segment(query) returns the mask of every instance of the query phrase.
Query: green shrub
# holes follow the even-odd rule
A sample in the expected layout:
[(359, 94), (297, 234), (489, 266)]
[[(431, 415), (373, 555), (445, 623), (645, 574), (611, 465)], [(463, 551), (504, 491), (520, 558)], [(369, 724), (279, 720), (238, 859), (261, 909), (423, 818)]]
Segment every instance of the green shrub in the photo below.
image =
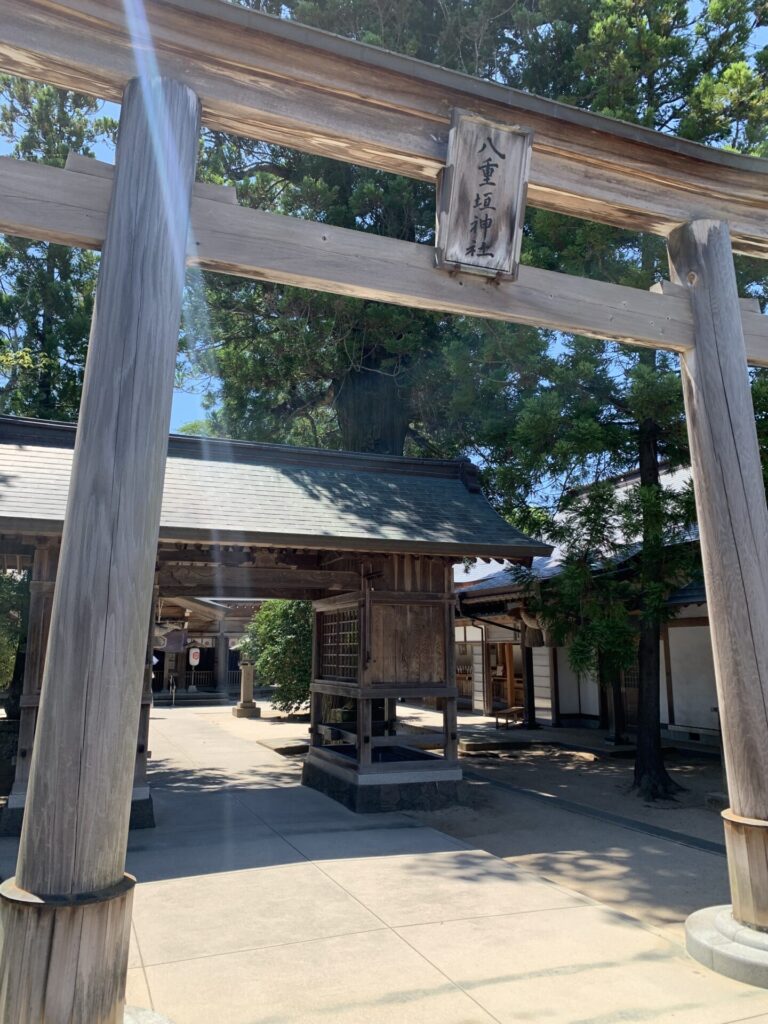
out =
[(312, 607), (310, 601), (270, 600), (264, 603), (247, 626), (240, 646), (241, 654), (254, 661), (257, 677), (262, 683), (276, 686), (271, 702), (276, 709), (289, 713), (304, 709), (309, 701), (312, 653)]

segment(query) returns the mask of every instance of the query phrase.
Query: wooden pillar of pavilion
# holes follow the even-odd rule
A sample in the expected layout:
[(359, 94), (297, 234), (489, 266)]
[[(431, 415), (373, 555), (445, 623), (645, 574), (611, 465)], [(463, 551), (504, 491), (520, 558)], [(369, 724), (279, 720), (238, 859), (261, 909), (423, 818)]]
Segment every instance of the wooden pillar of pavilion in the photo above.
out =
[(123, 1015), (133, 881), (124, 871), (147, 633), (147, 614), (151, 603), (181, 306), (190, 203), (198, 145), (201, 106), (192, 90), (176, 81), (158, 79), (129, 81), (123, 97), (114, 180), (89, 347), (27, 801), (16, 874), (0, 886), (0, 1019), (17, 1024), (118, 1024)]
[(154, 827), (154, 810), (147, 775), (150, 716), (152, 703), (153, 652), (156, 611), (159, 589), (156, 584), (153, 589), (147, 641), (146, 655), (143, 675), (140, 713), (136, 749), (130, 819), (130, 829)]
[(536, 720), (535, 689), (533, 662), (533, 648), (525, 642), (525, 628), (521, 632), (521, 651), (522, 673), (524, 693), (524, 707), (523, 726), (528, 729), (535, 729), (539, 727)]
[[(755, 942), (768, 927), (768, 628), (768, 514), (749, 383), (741, 315), (728, 224), (700, 219), (673, 230), (668, 243), (673, 281), (688, 288), (694, 324), (695, 347), (680, 358), (688, 428), (730, 804), (723, 813), (733, 912), (719, 917), (720, 942), (701, 944), (701, 911), (689, 918), (687, 930), (689, 952), (716, 968), (732, 974), (716, 962), (733, 937), (728, 930), (734, 924), (755, 929)], [(765, 961), (762, 984), (768, 983), (768, 937), (762, 935)]]
[[(311, 746), (303, 772), (303, 782), (359, 812), (404, 809), (435, 809), (455, 802), (462, 774), (458, 759), (457, 702), (454, 625), (455, 599), (450, 561), (423, 555), (393, 554), (372, 557), (363, 575), (360, 589), (314, 602), (313, 664), (311, 690)], [(418, 734), (398, 726), (397, 707), (400, 699), (422, 701), (434, 699), (442, 718), (438, 731)]]
[(223, 631), (222, 624), (219, 622), (219, 632), (216, 637), (215, 656), (215, 686), (217, 691), (224, 696), (229, 696), (229, 686), (228, 682), (229, 670), (229, 639)]

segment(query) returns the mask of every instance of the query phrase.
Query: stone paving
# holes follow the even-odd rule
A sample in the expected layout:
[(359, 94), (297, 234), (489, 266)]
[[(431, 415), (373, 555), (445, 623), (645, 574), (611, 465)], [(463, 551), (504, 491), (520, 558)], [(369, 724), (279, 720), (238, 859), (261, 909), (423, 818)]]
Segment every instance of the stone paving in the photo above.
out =
[[(768, 992), (732, 982), (708, 971), (687, 957), (676, 937), (571, 888), (548, 880), (536, 865), (497, 858), (470, 841), (433, 829), (409, 815), (357, 816), (299, 784), (300, 761), (279, 756), (256, 742), (282, 728), (263, 720), (235, 719), (228, 708), (154, 709), (150, 734), (157, 829), (132, 833), (127, 867), (137, 878), (127, 1002), (154, 1010), (178, 1024), (481, 1024), (610, 1024), (628, 1021), (692, 1024), (768, 1024)], [(577, 817), (564, 813), (549, 822), (548, 844), (566, 854), (573, 845), (567, 822)], [(591, 837), (619, 855), (631, 832), (603, 834), (600, 821), (591, 822)], [(0, 840), (0, 873), (13, 874), (15, 842)], [(680, 845), (664, 867), (673, 876), (691, 851)], [(524, 807), (517, 817), (521, 833), (527, 834)], [(701, 885), (701, 904), (712, 895)]]

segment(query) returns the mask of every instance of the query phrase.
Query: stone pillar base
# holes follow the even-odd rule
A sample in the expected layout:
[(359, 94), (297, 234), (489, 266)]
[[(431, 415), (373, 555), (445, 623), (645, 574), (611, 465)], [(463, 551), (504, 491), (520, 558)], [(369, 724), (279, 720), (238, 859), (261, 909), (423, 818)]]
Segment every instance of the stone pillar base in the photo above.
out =
[(261, 714), (261, 710), (253, 701), (247, 702), (240, 701), (232, 709), (233, 715), (238, 718), (259, 718)]
[[(155, 823), (152, 796), (149, 789), (145, 787), (146, 795), (138, 796), (134, 795), (131, 805), (130, 820), (129, 826), (131, 830), (155, 827)], [(13, 807), (10, 802), (0, 813), (0, 836), (20, 836), (24, 813), (25, 795), (19, 800), (15, 800)]]
[(736, 814), (729, 808), (721, 813), (724, 825), (730, 887), (734, 919), (741, 924), (762, 931), (768, 931), (768, 821), (746, 818)]
[(129, 829), (132, 830), (148, 828), (154, 828), (155, 824), (153, 802), (151, 794), (147, 789), (147, 797), (133, 799), (131, 805)]
[(381, 783), (360, 785), (356, 772), (337, 771), (312, 759), (312, 751), (303, 766), (302, 784), (318, 791), (340, 803), (355, 813), (379, 813), (412, 810), (436, 810), (455, 806), (459, 801), (458, 780), (430, 780), (425, 777), (423, 781), (398, 781), (396, 772)]
[(39, 1024), (44, 1021), (68, 1024), (123, 1024), (132, 901), (135, 879), (127, 873), (118, 884), (100, 892), (70, 897), (38, 897), (17, 887), (13, 878), (6, 880), (0, 887), (0, 1020), (22, 1024)]
[(702, 909), (689, 916), (685, 926), (687, 951), (696, 960), (713, 971), (744, 983), (768, 989), (768, 934), (743, 925), (734, 920), (731, 905), (725, 905)]
[(168, 1018), (153, 1011), (137, 1007), (126, 1007), (123, 1020), (123, 1024), (173, 1024)]

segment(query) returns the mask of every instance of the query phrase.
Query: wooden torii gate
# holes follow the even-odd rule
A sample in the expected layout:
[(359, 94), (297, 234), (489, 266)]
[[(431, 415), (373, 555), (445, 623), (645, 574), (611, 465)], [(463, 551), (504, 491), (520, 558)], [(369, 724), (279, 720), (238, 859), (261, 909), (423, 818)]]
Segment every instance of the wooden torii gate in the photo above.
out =
[[(123, 102), (115, 170), (74, 161), (67, 170), (0, 159), (0, 231), (103, 250), (27, 807), (16, 876), (0, 888), (3, 935), (0, 995), (3, 1022), (111, 1022), (121, 1020), (133, 880), (124, 872), (132, 773), (156, 547), (185, 259), (206, 269), (418, 307), (531, 324), (680, 353), (731, 803), (725, 817), (734, 917), (707, 920), (718, 936), (703, 944), (689, 927), (690, 951), (731, 974), (728, 948), (739, 925), (747, 926), (753, 952), (768, 926), (768, 521), (746, 364), (768, 365), (768, 323), (753, 301), (738, 298), (731, 251), (768, 258), (768, 162), (715, 151), (212, 0), (3, 0), (0, 22), (0, 70)], [(524, 267), (514, 284), (435, 269), (432, 248), (221, 204), (214, 190), (193, 185), (201, 116), (207, 126), (434, 182), (445, 164), (448, 130), (454, 108), (532, 131), (534, 139), (527, 199), (536, 206), (667, 237), (672, 280), (651, 293)], [(767, 967), (753, 976), (768, 985)]]

